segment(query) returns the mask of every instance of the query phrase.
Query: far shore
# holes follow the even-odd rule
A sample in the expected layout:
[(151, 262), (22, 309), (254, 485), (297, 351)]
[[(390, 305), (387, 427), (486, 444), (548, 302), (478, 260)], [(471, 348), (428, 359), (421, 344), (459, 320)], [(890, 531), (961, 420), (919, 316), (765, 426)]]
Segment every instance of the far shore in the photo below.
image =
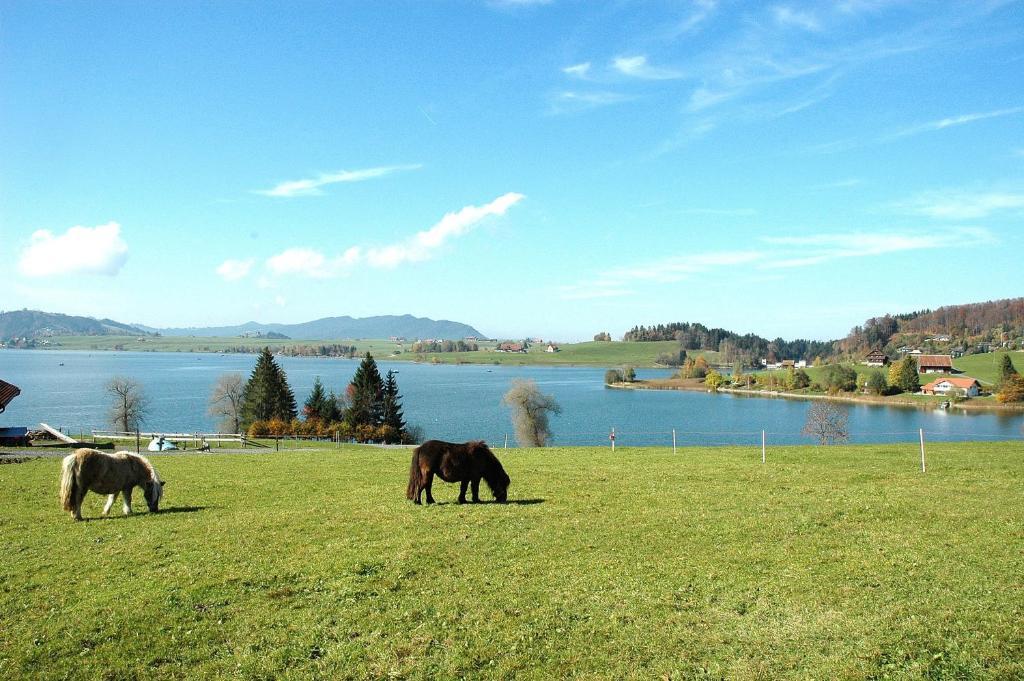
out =
[[(624, 382), (605, 385), (609, 388), (623, 390), (667, 390), (701, 392), (707, 393), (714, 392), (725, 393), (748, 397), (818, 400), (920, 409), (938, 409), (945, 400), (940, 397), (919, 399), (907, 395), (899, 396), (882, 396), (846, 394), (801, 393), (784, 391), (721, 387), (714, 391), (706, 387), (701, 379), (639, 380), (629, 383)], [(950, 403), (948, 408), (969, 411), (990, 411), (1015, 413), (1024, 412), (1024, 404), (1003, 404), (988, 402), (978, 402), (975, 398), (958, 403)]]

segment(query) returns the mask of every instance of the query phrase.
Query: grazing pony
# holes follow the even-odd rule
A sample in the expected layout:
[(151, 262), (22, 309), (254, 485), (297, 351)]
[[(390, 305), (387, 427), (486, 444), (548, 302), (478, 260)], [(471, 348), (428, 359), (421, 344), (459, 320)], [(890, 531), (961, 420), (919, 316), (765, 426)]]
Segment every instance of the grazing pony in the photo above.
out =
[(472, 485), (472, 502), (479, 503), (479, 482), (484, 479), (499, 503), (506, 503), (510, 480), (497, 458), (483, 441), (475, 441), (459, 444), (430, 440), (415, 449), (412, 456), (407, 494), (407, 498), (420, 505), (422, 492), (426, 491), (427, 504), (435, 503), (431, 491), (432, 482), (435, 474), (446, 482), (462, 482), (458, 500), (460, 504), (466, 502), (467, 485)]
[(141, 487), (150, 512), (157, 513), (165, 482), (161, 480), (156, 470), (145, 457), (124, 451), (108, 454), (93, 449), (81, 448), (63, 459), (59, 495), (63, 509), (72, 513), (74, 520), (82, 520), (81, 505), (87, 491), (110, 495), (103, 509), (104, 516), (108, 514), (119, 492), (123, 496), (123, 510), (125, 515), (131, 515), (131, 494), (135, 486)]

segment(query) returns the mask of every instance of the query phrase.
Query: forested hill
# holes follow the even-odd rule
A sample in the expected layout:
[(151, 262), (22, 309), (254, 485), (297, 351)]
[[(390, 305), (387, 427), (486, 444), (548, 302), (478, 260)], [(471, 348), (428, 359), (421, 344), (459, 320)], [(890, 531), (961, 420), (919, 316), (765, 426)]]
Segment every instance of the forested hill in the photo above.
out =
[(729, 363), (737, 359), (749, 362), (763, 358), (772, 359), (805, 359), (812, 362), (816, 357), (830, 357), (834, 352), (835, 341), (817, 341), (800, 339), (789, 341), (779, 338), (771, 340), (752, 334), (740, 334), (721, 328), (709, 328), (699, 323), (682, 322), (647, 326), (637, 326), (625, 334), (623, 340), (630, 341), (652, 341), (679, 340), (682, 349), (689, 351), (702, 350), (716, 351), (722, 354), (722, 361)]
[(20, 310), (0, 313), (0, 339), (27, 338), (31, 339), (51, 336), (80, 335), (148, 335), (139, 328), (107, 319), (99, 319), (30, 310)]
[(304, 323), (292, 324), (250, 322), (235, 326), (190, 328), (146, 328), (166, 336), (225, 337), (257, 332), (273, 332), (283, 334), (293, 339), (310, 340), (387, 338), (394, 336), (410, 339), (428, 339), (457, 340), (469, 337), (484, 338), (482, 334), (471, 326), (458, 322), (415, 317), (411, 315), (389, 316), (358, 318), (346, 316), (324, 318)]
[(871, 318), (862, 325), (854, 328), (839, 345), (844, 352), (855, 353), (878, 347), (885, 348), (906, 343), (918, 343), (930, 336), (948, 336), (950, 344), (965, 347), (978, 342), (985, 342), (998, 344), (1017, 340), (1024, 336), (1024, 298), (1014, 298), (968, 304), (944, 306), (934, 310), (924, 310), (910, 313)]

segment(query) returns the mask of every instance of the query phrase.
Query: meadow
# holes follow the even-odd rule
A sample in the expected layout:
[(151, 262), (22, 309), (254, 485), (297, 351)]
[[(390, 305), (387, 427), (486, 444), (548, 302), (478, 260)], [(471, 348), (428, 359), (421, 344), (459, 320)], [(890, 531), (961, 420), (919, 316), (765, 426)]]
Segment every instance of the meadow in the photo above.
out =
[(509, 504), (456, 505), (457, 485), (435, 484), (436, 506), (416, 507), (404, 498), (410, 452), (357, 447), (256, 454), (170, 455), (152, 457), (168, 484), (162, 512), (150, 515), (136, 499), (137, 516), (100, 519), (101, 496), (88, 496), (84, 523), (73, 523), (55, 501), (59, 458), (0, 466), (0, 678), (668, 678), (1021, 678), (1024, 663), (1024, 442), (929, 444), (929, 472), (921, 474), (916, 445), (769, 448), (766, 466), (755, 448), (609, 449), (496, 450), (513, 480)]
[[(455, 363), (513, 365), (622, 366), (653, 367), (660, 353), (678, 353), (679, 347), (675, 341), (643, 342), (584, 342), (559, 345), (559, 352), (546, 353), (546, 344), (532, 344), (527, 353), (496, 352), (497, 342), (479, 341), (480, 350), (471, 352), (425, 353), (411, 353), (412, 343), (377, 339), (304, 340), (227, 337), (189, 337), (61, 336), (38, 349), (88, 351), (202, 352), (223, 352), (245, 347), (254, 354), (267, 345), (272, 349), (284, 349), (295, 346), (341, 344), (354, 346), (359, 356), (369, 351), (377, 360), (410, 361), (451, 364)], [(700, 351), (712, 364), (717, 360), (718, 352)]]

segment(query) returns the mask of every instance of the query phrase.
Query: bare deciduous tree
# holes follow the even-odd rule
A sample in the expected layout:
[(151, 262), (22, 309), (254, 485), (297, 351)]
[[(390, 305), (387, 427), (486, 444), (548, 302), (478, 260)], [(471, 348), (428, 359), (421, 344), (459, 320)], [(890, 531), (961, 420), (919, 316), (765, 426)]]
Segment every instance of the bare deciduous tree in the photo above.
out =
[(512, 420), (517, 440), (521, 446), (534, 447), (544, 447), (550, 435), (549, 413), (560, 414), (562, 409), (553, 396), (542, 394), (534, 381), (517, 379), (512, 381), (512, 386), (503, 398), (503, 402), (512, 409)]
[(808, 410), (805, 424), (801, 432), (805, 435), (816, 438), (820, 444), (825, 445), (837, 442), (844, 442), (848, 440), (848, 411), (831, 402), (823, 400), (814, 403)]
[(132, 432), (138, 430), (149, 412), (150, 402), (144, 392), (141, 384), (134, 379), (122, 376), (114, 376), (107, 385), (105, 390), (113, 397), (113, 403), (109, 415), (110, 421), (114, 426), (124, 432)]
[(220, 376), (214, 386), (210, 395), (208, 414), (221, 418), (217, 426), (232, 433), (241, 433), (241, 412), (244, 394), (244, 383), (243, 376), (239, 373), (228, 373)]

